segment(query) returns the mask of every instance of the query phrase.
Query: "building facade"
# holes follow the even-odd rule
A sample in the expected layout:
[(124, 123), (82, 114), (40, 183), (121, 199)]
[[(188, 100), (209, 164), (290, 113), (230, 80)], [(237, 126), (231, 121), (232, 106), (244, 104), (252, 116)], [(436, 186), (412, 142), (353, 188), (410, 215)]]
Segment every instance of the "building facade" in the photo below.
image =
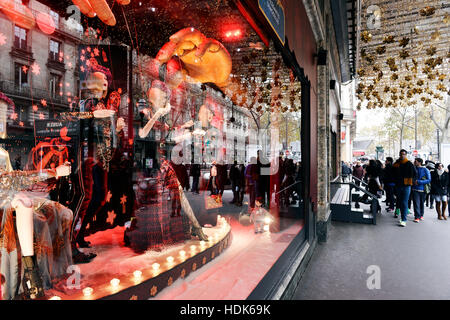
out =
[[(13, 21), (6, 15), (4, 10), (0, 12), (0, 33), (6, 41), (0, 46), (0, 90), (14, 102), (14, 106), (9, 106), (7, 113), (7, 138), (1, 140), (0, 143), (9, 148), (12, 160), (21, 154), (28, 154), (34, 144), (33, 130), (34, 120), (54, 118), (57, 113), (70, 110), (78, 95), (79, 82), (76, 59), (77, 46), (80, 42), (83, 34), (83, 29), (79, 22), (73, 16), (67, 19), (36, 0), (24, 1), (16, 0), (15, 5), (18, 12), (25, 6), (34, 17), (36, 23)], [(22, 165), (28, 160), (22, 157)], [(45, 17), (52, 21), (41, 20)]]

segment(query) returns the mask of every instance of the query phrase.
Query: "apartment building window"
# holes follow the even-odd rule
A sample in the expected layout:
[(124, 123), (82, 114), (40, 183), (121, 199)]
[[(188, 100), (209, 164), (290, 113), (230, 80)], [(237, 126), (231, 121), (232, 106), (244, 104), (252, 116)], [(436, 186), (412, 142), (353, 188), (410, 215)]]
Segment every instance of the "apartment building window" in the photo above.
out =
[(60, 75), (54, 74), (50, 74), (49, 86), (49, 90), (50, 96), (53, 98), (57, 98), (55, 97), (59, 96), (63, 89), (62, 86), (62, 78)]
[(27, 48), (27, 41), (28, 31), (25, 29), (18, 26), (15, 26), (14, 39), (14, 45), (16, 48), (25, 49)]
[(59, 57), (59, 55), (61, 44), (60, 42), (50, 39), (50, 59), (53, 60), (58, 61)]
[(60, 18), (59, 14), (51, 10), (50, 11), (50, 15), (52, 18), (55, 24), (55, 27), (58, 28), (60, 20)]
[(21, 87), (25, 85), (28, 85), (28, 72), (29, 66), (24, 65), (19, 63), (15, 63), (15, 85)]

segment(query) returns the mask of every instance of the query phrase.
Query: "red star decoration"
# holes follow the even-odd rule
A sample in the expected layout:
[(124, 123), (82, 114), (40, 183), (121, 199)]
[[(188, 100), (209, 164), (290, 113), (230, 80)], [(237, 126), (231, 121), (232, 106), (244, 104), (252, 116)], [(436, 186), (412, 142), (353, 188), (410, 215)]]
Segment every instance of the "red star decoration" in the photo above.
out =
[(15, 113), (12, 113), (10, 117), (12, 120), (16, 120), (18, 118), (18, 114), (14, 112)]
[(41, 101), (40, 101), (43, 106), (47, 106), (47, 101), (45, 99), (41, 99)]
[(85, 70), (84, 66), (81, 66), (80, 68), (81, 72), (84, 72)]
[(106, 202), (109, 203), (112, 196), (112, 194), (108, 189), (108, 192), (106, 196)]
[(24, 126), (24, 124), (21, 120), (19, 123), (19, 126)]
[(27, 73), (28, 69), (28, 67), (24, 65), (23, 67), (22, 65), (22, 71), (25, 73)]
[(126, 207), (125, 206), (127, 201), (127, 197), (125, 194), (120, 198), (120, 202), (122, 205), (123, 213), (127, 212), (126, 211)]
[(94, 48), (94, 54), (95, 56), (99, 56), (99, 49), (98, 48)]
[(37, 112), (38, 110), (38, 106), (36, 105), (32, 105), (32, 108), (34, 112)]
[(108, 217), (106, 221), (110, 223), (112, 225), (116, 216), (115, 212), (114, 211), (113, 209), (112, 211), (108, 211), (108, 213), (107, 211)]
[(80, 58), (81, 61), (85, 61), (85, 58), (83, 54)]
[(40, 67), (37, 63), (33, 63), (33, 65), (31, 65), (31, 69), (33, 74), (37, 75), (40, 74)]
[(39, 113), (39, 119), (42, 120), (45, 118), (44, 114), (43, 113)]

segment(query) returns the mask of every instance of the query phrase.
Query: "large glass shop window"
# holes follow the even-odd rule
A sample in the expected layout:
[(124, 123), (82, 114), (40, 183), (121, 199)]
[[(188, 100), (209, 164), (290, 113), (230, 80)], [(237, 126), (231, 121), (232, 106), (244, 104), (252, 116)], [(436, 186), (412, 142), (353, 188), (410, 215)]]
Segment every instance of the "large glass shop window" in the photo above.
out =
[[(12, 275), (5, 271), (17, 266), (18, 250), (32, 240), (14, 241), (12, 234), (22, 235), (30, 226), (19, 228), (18, 219), (23, 212), (33, 213), (34, 234), (31, 253), (36, 259), (47, 295), (71, 299), (94, 299), (116, 294), (121, 298), (188, 299), (245, 299), (259, 283), (303, 227), (300, 84), (273, 45), (265, 46), (236, 8), (223, 1), (180, 1), (184, 6), (140, 4), (134, 8), (135, 19), (143, 19), (138, 31), (129, 29), (134, 17), (128, 15), (106, 31), (86, 25), (82, 43), (77, 45), (72, 56), (58, 50), (69, 47), (53, 40), (62, 64), (69, 64), (76, 69), (74, 82), (70, 83), (71, 76), (49, 73), (48, 101), (42, 97), (29, 108), (34, 138), (33, 147), (19, 153), (7, 131), (19, 133), (18, 105), (5, 94), (0, 94), (0, 164), (2, 168), (2, 248), (1, 272), (5, 281), (2, 293), (4, 299), (12, 298), (15, 290)], [(31, 75), (16, 62), (14, 76), (15, 86), (22, 86)], [(62, 91), (68, 105), (62, 109), (43, 108)], [(146, 296), (136, 297), (130, 288), (141, 283), (147, 284)], [(33, 205), (16, 207), (17, 196), (22, 190)], [(183, 287), (186, 280), (193, 285)]]

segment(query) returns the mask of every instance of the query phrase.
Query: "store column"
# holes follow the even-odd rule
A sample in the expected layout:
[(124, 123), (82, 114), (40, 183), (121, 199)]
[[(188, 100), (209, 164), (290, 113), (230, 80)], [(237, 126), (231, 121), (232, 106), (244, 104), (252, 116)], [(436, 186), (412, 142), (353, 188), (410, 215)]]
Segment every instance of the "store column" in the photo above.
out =
[(327, 59), (324, 59), (325, 64), (318, 64), (318, 76), (317, 80), (318, 96), (317, 123), (318, 121), (317, 144), (317, 155), (318, 175), (317, 192), (318, 196), (317, 205), (317, 234), (319, 242), (326, 242), (328, 235), (328, 228), (330, 209), (328, 198), (329, 180), (329, 172), (328, 141), (329, 128), (328, 105), (328, 76)]

